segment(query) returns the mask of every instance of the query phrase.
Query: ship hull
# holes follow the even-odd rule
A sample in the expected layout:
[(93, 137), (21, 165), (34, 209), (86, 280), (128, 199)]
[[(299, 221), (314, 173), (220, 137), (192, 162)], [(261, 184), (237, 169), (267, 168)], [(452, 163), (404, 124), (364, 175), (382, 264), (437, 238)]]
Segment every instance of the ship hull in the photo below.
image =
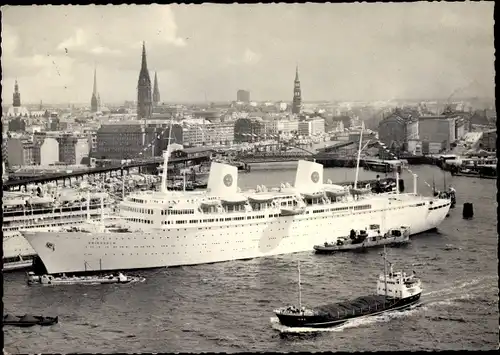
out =
[[(72, 214), (65, 212), (60, 214), (56, 213), (46, 214), (40, 215), (40, 219), (32, 220), (26, 220), (24, 225), (21, 224), (15, 229), (10, 226), (3, 228), (3, 258), (4, 264), (10, 259), (19, 257), (30, 258), (36, 256), (36, 253), (30, 244), (23, 236), (20, 230), (28, 228), (34, 231), (44, 231), (50, 228), (51, 225), (77, 225), (83, 223), (88, 219), (86, 210), (82, 210), (81, 214)], [(102, 218), (100, 210), (93, 209), (90, 213), (90, 219), (93, 220)], [(105, 214), (108, 214), (108, 209), (105, 209)]]
[(35, 232), (22, 232), (37, 253), (49, 274), (109, 270), (125, 270), (200, 264), (262, 257), (308, 251), (313, 251), (313, 246), (324, 242), (326, 230), (330, 240), (349, 234), (350, 229), (363, 229), (372, 224), (377, 223), (394, 229), (403, 225), (408, 226), (412, 234), (416, 234), (437, 228), (445, 218), (449, 210), (449, 200), (434, 199), (432, 205), (422, 200), (406, 200), (407, 208), (394, 203), (389, 210), (349, 212), (338, 214), (324, 209), (324, 205), (316, 208), (320, 213), (314, 213), (310, 210), (301, 215), (276, 217), (272, 212), (260, 219), (237, 217), (235, 222), (226, 222), (228, 215), (222, 223), (200, 224), (185, 228), (151, 229), (147, 231), (128, 233)]
[(330, 328), (339, 326), (351, 320), (355, 319), (379, 315), (391, 311), (402, 311), (418, 303), (420, 299), (421, 293), (393, 302), (388, 302), (386, 306), (379, 307), (364, 311), (355, 311), (351, 314), (342, 317), (314, 316), (306, 316), (298, 314), (276, 314), (281, 324), (288, 327), (320, 328)]

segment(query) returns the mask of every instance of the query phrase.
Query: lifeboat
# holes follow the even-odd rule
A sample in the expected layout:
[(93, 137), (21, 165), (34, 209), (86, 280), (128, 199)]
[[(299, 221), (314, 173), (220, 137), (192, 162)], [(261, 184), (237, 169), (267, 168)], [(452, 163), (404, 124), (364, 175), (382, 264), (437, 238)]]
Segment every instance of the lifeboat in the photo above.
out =
[(303, 214), (305, 211), (305, 206), (286, 206), (282, 207), (280, 212), (282, 216), (290, 216)]

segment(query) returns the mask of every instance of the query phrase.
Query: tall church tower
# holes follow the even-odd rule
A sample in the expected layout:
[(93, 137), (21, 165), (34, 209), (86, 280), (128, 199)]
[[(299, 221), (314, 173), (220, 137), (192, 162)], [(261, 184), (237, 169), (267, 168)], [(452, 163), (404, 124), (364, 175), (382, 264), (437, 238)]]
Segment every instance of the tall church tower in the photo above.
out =
[(17, 80), (16, 79), (15, 84), (13, 96), (13, 107), (20, 107), (21, 105), (21, 99), (18, 84)]
[(93, 90), (91, 100), (91, 112), (95, 113), (96, 112), (98, 111), (99, 107), (97, 90), (96, 71), (96, 69), (94, 69), (94, 79)]
[(158, 105), (160, 101), (160, 94), (158, 86), (157, 73), (155, 72), (154, 82), (153, 97), (153, 105), (154, 107), (158, 106)]
[(295, 114), (300, 114), (302, 105), (301, 90), (299, 77), (298, 66), (297, 64), (296, 71), (296, 75), (294, 83), (294, 93), (292, 105), (292, 113)]
[(142, 119), (146, 120), (151, 117), (152, 111), (152, 92), (150, 76), (147, 68), (146, 53), (145, 46), (145, 42), (143, 42), (142, 59), (141, 68), (138, 81), (138, 86), (137, 115), (138, 119)]

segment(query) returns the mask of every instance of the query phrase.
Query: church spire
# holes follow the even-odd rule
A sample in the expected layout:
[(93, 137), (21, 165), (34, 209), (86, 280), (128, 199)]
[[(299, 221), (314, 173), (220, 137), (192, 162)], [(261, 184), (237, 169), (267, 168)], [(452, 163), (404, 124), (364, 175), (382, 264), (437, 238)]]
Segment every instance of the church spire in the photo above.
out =
[(153, 94), (153, 105), (156, 106), (157, 106), (160, 101), (160, 94), (158, 85), (157, 72), (155, 71), (154, 83)]
[(16, 78), (15, 83), (13, 97), (13, 106), (16, 107), (20, 107), (21, 105), (21, 101), (19, 89), (18, 83)]
[(97, 95), (97, 87), (96, 72), (96, 68), (94, 68), (94, 76), (93, 91), (93, 95)]
[(91, 98), (91, 112), (95, 113), (96, 112), (99, 110), (98, 96), (97, 91), (97, 85), (96, 72), (96, 68), (94, 68), (94, 77), (93, 90)]
[(141, 71), (144, 70), (148, 71), (147, 70), (147, 61), (146, 56), (145, 41), (143, 41), (142, 54)]
[(292, 104), (292, 113), (297, 114), (301, 113), (302, 104), (301, 106), (302, 101), (301, 94), (301, 90), (299, 76), (298, 64), (297, 63), (296, 70), (296, 75), (294, 83), (294, 94)]
[(142, 52), (142, 56), (141, 69), (139, 75), (138, 82), (138, 86), (137, 115), (139, 119), (143, 119), (145, 120), (151, 117), (152, 111), (152, 91), (151, 84), (150, 75), (147, 69), (145, 42), (143, 42)]

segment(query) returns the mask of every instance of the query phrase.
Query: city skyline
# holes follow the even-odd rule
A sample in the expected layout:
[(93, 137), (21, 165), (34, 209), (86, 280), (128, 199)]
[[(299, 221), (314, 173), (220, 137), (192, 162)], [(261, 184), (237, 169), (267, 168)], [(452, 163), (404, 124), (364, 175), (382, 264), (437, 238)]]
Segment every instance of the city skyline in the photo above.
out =
[(98, 85), (103, 103), (135, 100), (137, 93), (137, 78), (140, 70), (142, 41), (146, 42), (150, 75), (157, 72), (162, 99), (167, 102), (229, 101), (235, 100), (237, 89), (247, 88), (256, 101), (292, 101), (295, 66), (299, 64), (303, 101), (374, 101), (403, 98), (465, 96), (494, 97), (493, 3), (479, 3), (329, 4), (273, 5), (162, 5), (2, 7), (2, 34), (3, 106), (11, 105), (14, 82), (17, 78), (24, 102), (87, 102), (92, 92), (94, 67), (98, 69)]

